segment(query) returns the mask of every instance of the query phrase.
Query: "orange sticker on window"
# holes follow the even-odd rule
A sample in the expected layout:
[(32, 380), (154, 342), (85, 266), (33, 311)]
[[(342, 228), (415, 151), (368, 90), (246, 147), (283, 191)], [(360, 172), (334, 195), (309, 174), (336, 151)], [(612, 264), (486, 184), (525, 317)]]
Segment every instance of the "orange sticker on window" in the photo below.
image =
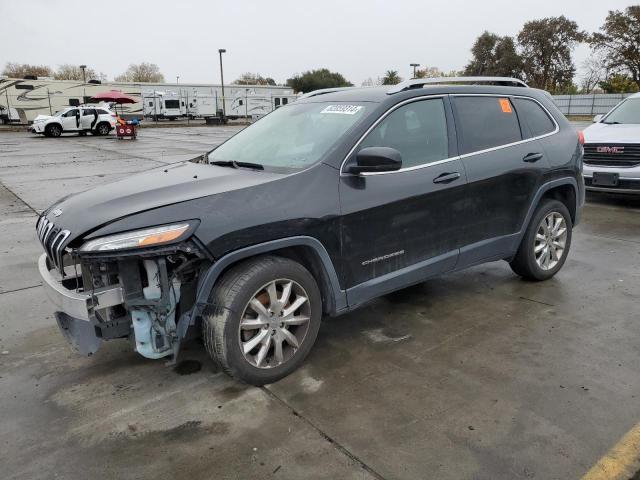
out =
[(505, 98), (500, 98), (499, 101), (501, 108), (503, 113), (512, 113), (512, 110), (511, 105), (509, 100)]

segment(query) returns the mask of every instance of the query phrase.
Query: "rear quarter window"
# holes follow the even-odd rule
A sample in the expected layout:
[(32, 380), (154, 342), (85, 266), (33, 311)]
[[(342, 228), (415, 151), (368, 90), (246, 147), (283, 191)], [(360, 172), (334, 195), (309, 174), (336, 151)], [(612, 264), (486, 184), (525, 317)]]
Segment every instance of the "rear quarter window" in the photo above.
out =
[(516, 142), (522, 140), (522, 135), (517, 115), (509, 98), (493, 97), (473, 96), (475, 97), (454, 97), (454, 103), (457, 115), (457, 121), (461, 142), (461, 153), (466, 154)]
[(521, 98), (515, 98), (514, 103), (518, 112), (519, 118), (526, 123), (531, 134), (526, 137), (535, 137), (544, 135), (553, 132), (555, 129), (555, 124), (544, 109), (536, 102), (532, 100)]

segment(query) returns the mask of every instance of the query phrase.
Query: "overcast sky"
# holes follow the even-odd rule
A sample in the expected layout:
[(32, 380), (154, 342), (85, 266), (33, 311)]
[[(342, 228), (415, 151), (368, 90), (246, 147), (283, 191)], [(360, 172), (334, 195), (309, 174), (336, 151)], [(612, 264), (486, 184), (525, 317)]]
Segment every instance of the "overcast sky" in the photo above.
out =
[[(463, 68), (469, 59), (471, 46), (476, 37), (486, 29), (501, 35), (515, 35), (527, 20), (563, 14), (577, 22), (582, 29), (595, 32), (602, 24), (609, 9), (622, 9), (634, 3), (627, 0), (454, 0), (440, 1), (418, 0), (324, 0), (311, 2), (279, 0), (151, 1), (94, 2), (67, 0), (0, 0), (0, 68), (9, 61), (57, 66), (64, 63), (85, 64), (108, 75), (110, 79), (126, 70), (128, 64), (145, 61), (158, 64), (167, 81), (174, 81), (178, 74), (182, 83), (219, 83), (218, 47), (227, 49), (224, 59), (225, 80), (229, 82), (248, 71), (273, 77), (279, 84), (295, 73), (315, 68), (326, 67), (339, 72), (356, 85), (370, 77), (382, 76), (387, 69), (398, 70), (405, 79), (409, 75), (411, 62), (437, 67), (445, 71)], [(577, 66), (590, 54), (585, 45), (575, 51), (574, 59)], [(124, 7), (120, 14), (115, 13), (118, 3)]]

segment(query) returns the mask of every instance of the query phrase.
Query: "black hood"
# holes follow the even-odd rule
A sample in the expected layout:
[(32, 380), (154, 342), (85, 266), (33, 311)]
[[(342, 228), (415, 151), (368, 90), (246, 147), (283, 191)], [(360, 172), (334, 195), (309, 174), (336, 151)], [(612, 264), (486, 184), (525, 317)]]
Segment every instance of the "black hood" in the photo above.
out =
[(282, 174), (224, 167), (190, 162), (185, 162), (151, 170), (62, 199), (48, 209), (44, 215), (58, 227), (71, 231), (67, 244), (93, 230), (133, 214), (202, 197), (216, 195), (249, 187), (282, 178)]

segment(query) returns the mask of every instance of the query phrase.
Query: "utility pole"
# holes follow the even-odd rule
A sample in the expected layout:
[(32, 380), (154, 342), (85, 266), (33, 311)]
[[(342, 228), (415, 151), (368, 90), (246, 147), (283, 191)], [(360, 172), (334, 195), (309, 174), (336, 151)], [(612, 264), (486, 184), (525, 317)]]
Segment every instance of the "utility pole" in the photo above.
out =
[(86, 93), (86, 87), (84, 86), (86, 83), (86, 72), (87, 65), (80, 65), (79, 67), (81, 68), (83, 77), (83, 99), (82, 104), (86, 103), (87, 98)]
[(415, 79), (416, 77), (416, 68), (420, 66), (420, 64), (415, 63), (411, 63), (410, 66), (413, 67), (413, 75), (412, 79)]
[(223, 117), (226, 117), (225, 99), (224, 88), (223, 65), (222, 60), (222, 53), (226, 53), (226, 49), (219, 49), (218, 52), (219, 52), (220, 68), (221, 81), (222, 99), (222, 103)]

